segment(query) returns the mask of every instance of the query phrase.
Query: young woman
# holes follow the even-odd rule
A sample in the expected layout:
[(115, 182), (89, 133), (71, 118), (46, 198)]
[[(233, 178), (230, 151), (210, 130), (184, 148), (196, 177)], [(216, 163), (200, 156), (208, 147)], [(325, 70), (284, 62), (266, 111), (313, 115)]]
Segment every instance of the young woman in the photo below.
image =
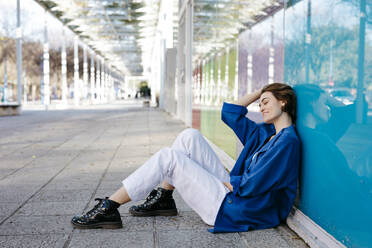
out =
[[(117, 208), (122, 204), (143, 199), (151, 192), (144, 203), (130, 208), (130, 213), (136, 216), (177, 215), (176, 205), (172, 197), (172, 193), (175, 187), (184, 200), (202, 219), (205, 223), (214, 227), (210, 232), (233, 232), (274, 227), (287, 217), (293, 204), (296, 194), (300, 155), (300, 143), (293, 125), (296, 118), (296, 97), (292, 88), (285, 84), (275, 83), (266, 86), (261, 90), (245, 96), (233, 104), (225, 103), (222, 108), (222, 119), (235, 133), (244, 146), (243, 150), (230, 174), (226, 172), (225, 168), (199, 131), (192, 129), (186, 129), (176, 139), (171, 148), (165, 148), (156, 153), (146, 162), (122, 182), (124, 186), (110, 196), (103, 199), (98, 199), (98, 204), (85, 214), (73, 217), (72, 224), (79, 228), (119, 228), (123, 226)], [(247, 106), (258, 100), (264, 123), (258, 124), (246, 118)], [(152, 190), (158, 183), (162, 183), (160, 188)]]

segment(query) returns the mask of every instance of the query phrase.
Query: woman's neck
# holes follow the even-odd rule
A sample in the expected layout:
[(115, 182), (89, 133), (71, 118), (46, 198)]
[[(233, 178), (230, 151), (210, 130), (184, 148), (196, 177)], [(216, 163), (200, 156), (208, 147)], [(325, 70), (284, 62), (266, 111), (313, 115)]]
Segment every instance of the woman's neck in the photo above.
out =
[(292, 121), (290, 116), (285, 112), (283, 112), (273, 123), (273, 124), (275, 127), (276, 132), (275, 135), (279, 133), (282, 129), (286, 128), (292, 125)]

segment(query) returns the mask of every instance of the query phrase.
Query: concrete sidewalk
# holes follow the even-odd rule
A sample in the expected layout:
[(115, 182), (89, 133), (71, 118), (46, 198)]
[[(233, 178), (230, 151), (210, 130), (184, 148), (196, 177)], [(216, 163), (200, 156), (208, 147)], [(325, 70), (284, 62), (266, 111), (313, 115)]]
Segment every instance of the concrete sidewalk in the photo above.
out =
[(211, 234), (205, 230), (209, 227), (186, 205), (176, 192), (176, 203), (180, 212), (177, 217), (131, 217), (128, 213), (129, 204), (120, 207), (124, 228), (116, 230), (81, 230), (72, 228), (70, 221), (73, 215), (84, 211), (95, 205), (94, 198), (108, 196), (121, 186), (121, 180), (138, 167), (160, 148), (171, 145), (177, 134), (185, 128), (184, 124), (158, 109), (141, 107), (140, 102), (122, 102), (115, 104), (107, 105), (87, 106), (72, 110), (34, 111), (24, 111), (21, 116), (0, 117), (0, 247), (220, 247), (307, 247), (301, 239), (285, 226), (272, 229), (243, 233)]

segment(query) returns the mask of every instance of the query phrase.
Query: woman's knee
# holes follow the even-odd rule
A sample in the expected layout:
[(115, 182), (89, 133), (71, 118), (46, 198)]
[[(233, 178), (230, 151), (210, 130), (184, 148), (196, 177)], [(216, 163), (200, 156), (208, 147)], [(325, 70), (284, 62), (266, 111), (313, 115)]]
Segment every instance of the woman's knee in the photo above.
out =
[(180, 133), (179, 137), (180, 136), (184, 138), (192, 138), (190, 139), (194, 138), (199, 137), (202, 135), (200, 131), (196, 129), (192, 128), (188, 128), (184, 130)]
[(172, 149), (168, 147), (165, 147), (161, 149), (157, 152), (161, 155), (159, 156), (167, 156), (167, 157), (171, 156), (172, 150)]

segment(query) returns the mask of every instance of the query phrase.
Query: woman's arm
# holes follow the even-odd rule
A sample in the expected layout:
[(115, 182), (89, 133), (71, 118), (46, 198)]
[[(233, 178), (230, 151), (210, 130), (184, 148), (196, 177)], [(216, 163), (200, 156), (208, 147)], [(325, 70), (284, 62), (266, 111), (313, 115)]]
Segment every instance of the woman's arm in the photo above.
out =
[(248, 94), (247, 94), (241, 98), (234, 102), (233, 103), (237, 105), (245, 106), (246, 107), (257, 100), (258, 100), (261, 94), (261, 90), (256, 90), (258, 91)]
[(235, 133), (241, 142), (241, 143), (245, 145), (247, 136), (249, 136), (257, 130), (257, 124), (246, 117), (247, 111), (247, 106), (258, 99), (261, 93), (261, 89), (253, 93), (247, 94), (241, 98), (231, 104), (225, 102), (222, 108), (221, 114), (221, 118), (223, 122), (227, 124)]

